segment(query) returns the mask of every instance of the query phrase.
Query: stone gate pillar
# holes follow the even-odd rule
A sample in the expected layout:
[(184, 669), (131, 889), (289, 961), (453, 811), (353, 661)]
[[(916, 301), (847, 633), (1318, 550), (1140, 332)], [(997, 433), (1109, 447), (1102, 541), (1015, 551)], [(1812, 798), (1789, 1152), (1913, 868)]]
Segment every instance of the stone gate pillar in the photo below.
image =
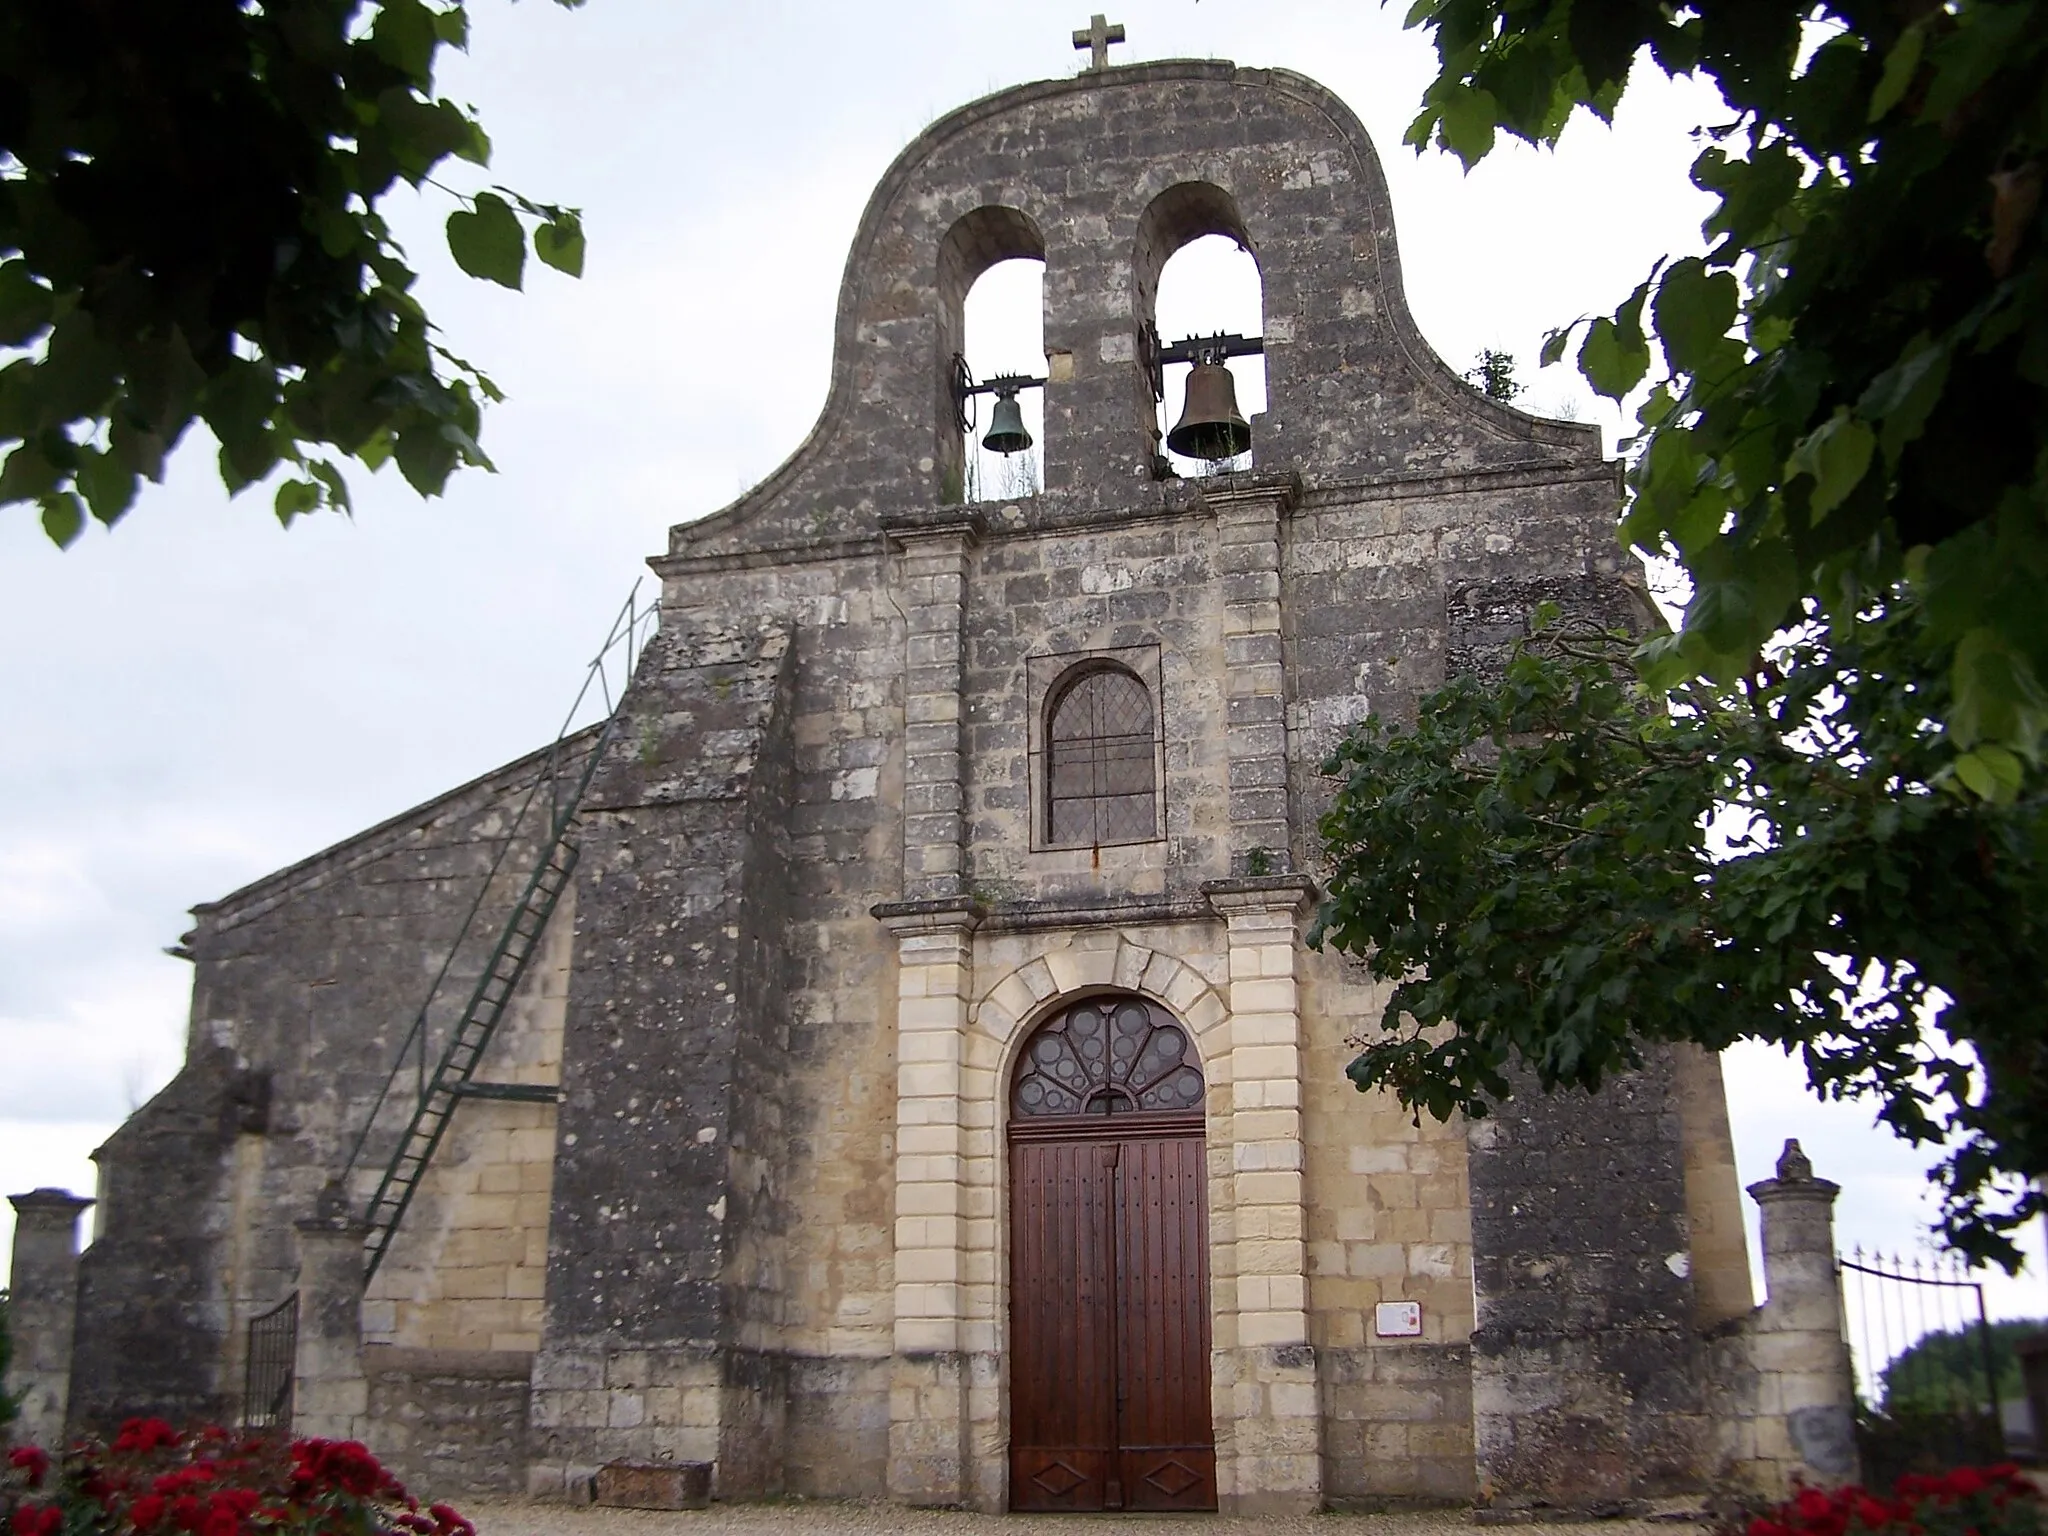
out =
[(1767, 1300), (1756, 1315), (1751, 1336), (1752, 1358), (1762, 1386), (1761, 1402), (1777, 1404), (1777, 1412), (1761, 1414), (1757, 1426), (1758, 1459), (1779, 1464), (1783, 1483), (1834, 1485), (1857, 1479), (1859, 1460), (1853, 1433), (1854, 1378), (1843, 1330), (1843, 1309), (1832, 1223), (1832, 1206), (1841, 1186), (1815, 1176), (1796, 1139), (1786, 1142), (1773, 1177), (1747, 1187), (1760, 1206)]
[(63, 1445), (69, 1399), (73, 1340), (77, 1308), (78, 1264), (77, 1218), (95, 1202), (53, 1187), (9, 1197), (16, 1214), (8, 1315), (12, 1352), (2, 1389), (20, 1403), (17, 1436), (54, 1452)]
[(298, 1436), (361, 1441), (368, 1430), (368, 1381), (363, 1367), (360, 1318), (366, 1282), (364, 1245), (369, 1225), (344, 1213), (322, 1214), (296, 1223), (300, 1262), (298, 1327), (294, 1367), (293, 1433)]

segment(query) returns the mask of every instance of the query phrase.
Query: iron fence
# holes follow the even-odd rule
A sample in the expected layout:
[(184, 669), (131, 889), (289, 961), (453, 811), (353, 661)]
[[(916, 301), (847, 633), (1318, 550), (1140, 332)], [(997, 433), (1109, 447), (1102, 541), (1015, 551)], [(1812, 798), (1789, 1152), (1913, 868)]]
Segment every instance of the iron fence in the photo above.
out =
[(278, 1305), (252, 1319), (248, 1326), (242, 1425), (249, 1429), (288, 1429), (291, 1422), (299, 1300), (296, 1291)]
[(1886, 1488), (1903, 1472), (1937, 1472), (1954, 1466), (1999, 1461), (2004, 1455), (1998, 1362), (1982, 1284), (1958, 1263), (1862, 1251), (1840, 1259), (1846, 1336), (1851, 1350), (1859, 1399), (1857, 1426), (1866, 1482)]

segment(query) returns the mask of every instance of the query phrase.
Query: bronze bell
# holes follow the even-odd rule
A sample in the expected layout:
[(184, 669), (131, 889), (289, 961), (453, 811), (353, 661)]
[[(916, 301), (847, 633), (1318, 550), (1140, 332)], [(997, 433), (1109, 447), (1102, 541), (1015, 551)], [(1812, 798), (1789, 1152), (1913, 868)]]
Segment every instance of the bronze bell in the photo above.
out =
[(998, 394), (993, 412), (990, 430), (982, 440), (982, 447), (1006, 456), (1031, 448), (1033, 440), (1024, 424), (1020, 405), (1014, 393)]
[(1167, 445), (1176, 455), (1218, 462), (1242, 454), (1251, 447), (1252, 434), (1248, 422), (1239, 414), (1231, 372), (1222, 362), (1197, 362), (1189, 371), (1181, 420), (1168, 434)]

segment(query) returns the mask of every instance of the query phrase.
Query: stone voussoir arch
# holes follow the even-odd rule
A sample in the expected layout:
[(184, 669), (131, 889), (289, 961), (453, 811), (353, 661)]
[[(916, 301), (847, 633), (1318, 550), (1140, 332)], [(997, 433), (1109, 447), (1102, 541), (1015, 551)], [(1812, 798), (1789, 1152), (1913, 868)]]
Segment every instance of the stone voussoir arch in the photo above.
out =
[(1039, 1023), (1061, 1008), (1090, 995), (1117, 992), (1139, 995), (1166, 1008), (1186, 1027), (1194, 1040), (1204, 1077), (1211, 1086), (1229, 1082), (1228, 1008), (1216, 987), (1188, 962), (1177, 956), (1120, 938), (1114, 949), (1056, 949), (1023, 962), (996, 980), (970, 1011), (967, 1061), (993, 1073), (996, 1099), (1005, 1101), (1007, 1080), (1019, 1052)]

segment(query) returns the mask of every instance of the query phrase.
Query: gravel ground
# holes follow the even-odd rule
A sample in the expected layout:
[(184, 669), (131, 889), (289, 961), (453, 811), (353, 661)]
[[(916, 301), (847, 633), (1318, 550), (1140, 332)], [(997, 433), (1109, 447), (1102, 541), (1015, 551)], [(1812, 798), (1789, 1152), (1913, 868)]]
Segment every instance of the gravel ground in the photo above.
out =
[[(995, 1515), (905, 1508), (889, 1504), (798, 1501), (764, 1504), (717, 1505), (700, 1512), (662, 1512), (536, 1504), (518, 1500), (464, 1499), (458, 1506), (476, 1522), (481, 1536), (780, 1536), (784, 1532), (815, 1536), (1111, 1536), (1117, 1525), (1135, 1525), (1133, 1536), (1166, 1536), (1170, 1532), (1204, 1533), (1208, 1536), (1405, 1536), (1472, 1536), (1477, 1530), (1463, 1510), (1370, 1515), (1331, 1514), (1232, 1520), (1213, 1515)], [(1701, 1527), (1612, 1519), (1590, 1524), (1552, 1524), (1517, 1528), (1531, 1536), (1675, 1536)]]

